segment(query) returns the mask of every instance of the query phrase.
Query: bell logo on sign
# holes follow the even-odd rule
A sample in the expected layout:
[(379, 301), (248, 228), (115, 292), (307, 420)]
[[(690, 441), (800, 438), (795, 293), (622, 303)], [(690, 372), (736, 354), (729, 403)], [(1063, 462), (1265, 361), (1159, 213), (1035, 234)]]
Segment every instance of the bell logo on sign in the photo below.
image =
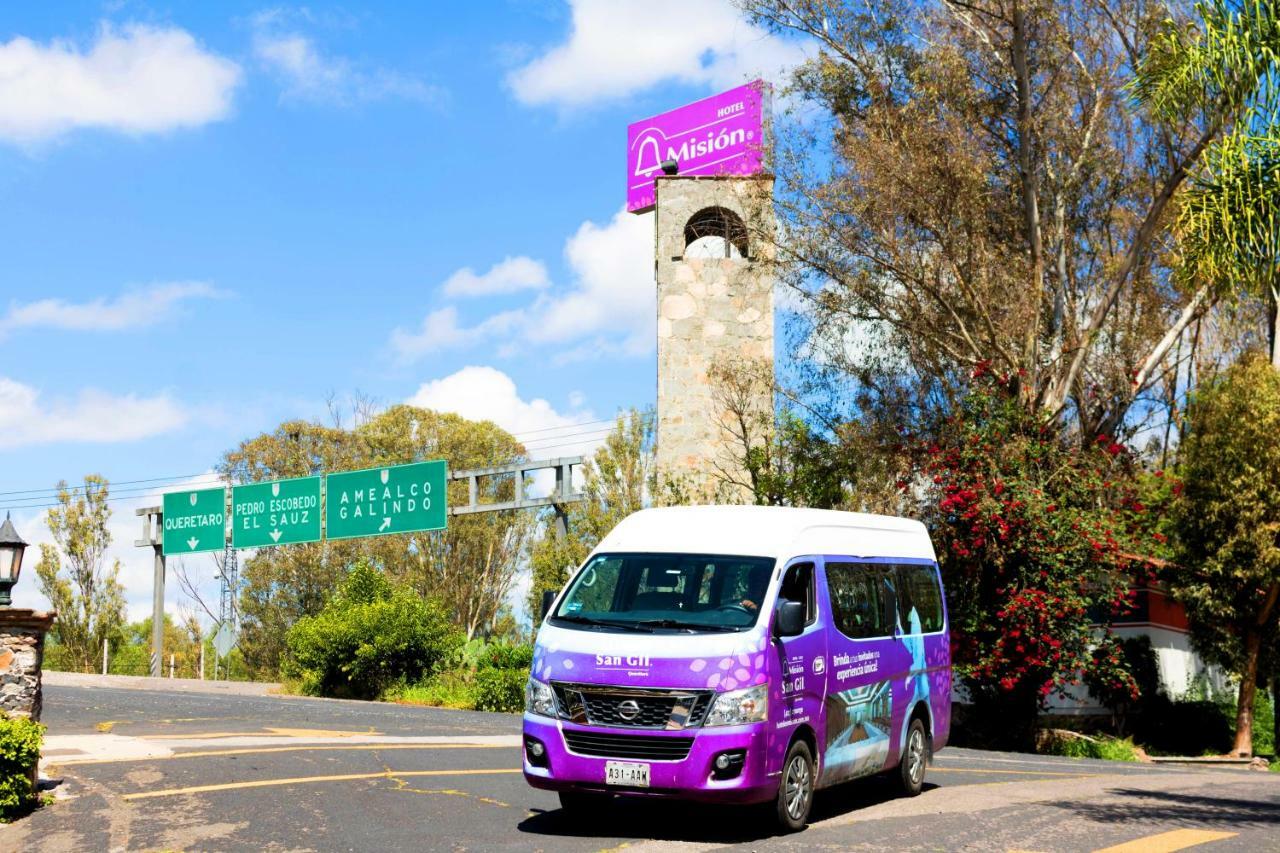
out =
[(389, 480), (389, 470), (383, 469), (380, 473), (380, 477), (382, 484), (386, 485)]
[(279, 482), (273, 482), (271, 486), (272, 496), (275, 497), (279, 497), (280, 487)]
[(190, 501), (190, 505), (194, 507), (197, 502), (197, 494), (193, 492), (189, 496)]

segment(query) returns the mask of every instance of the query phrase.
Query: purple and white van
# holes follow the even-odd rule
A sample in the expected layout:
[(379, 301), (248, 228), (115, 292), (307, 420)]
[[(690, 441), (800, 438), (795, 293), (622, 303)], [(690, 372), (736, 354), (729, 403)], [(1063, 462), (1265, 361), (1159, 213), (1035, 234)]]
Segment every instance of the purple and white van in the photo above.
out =
[(745, 506), (646, 509), (627, 518), (608, 534), (549, 606), (537, 638), (523, 724), (524, 776), (535, 787), (558, 791), (564, 809), (589, 809), (608, 796), (659, 796), (724, 803), (773, 803), (782, 828), (795, 831), (806, 824), (815, 789), (882, 772), (908, 796), (920, 793), (929, 756), (948, 742), (952, 671), (946, 610), (933, 547), (923, 525), (909, 519), (832, 511)]

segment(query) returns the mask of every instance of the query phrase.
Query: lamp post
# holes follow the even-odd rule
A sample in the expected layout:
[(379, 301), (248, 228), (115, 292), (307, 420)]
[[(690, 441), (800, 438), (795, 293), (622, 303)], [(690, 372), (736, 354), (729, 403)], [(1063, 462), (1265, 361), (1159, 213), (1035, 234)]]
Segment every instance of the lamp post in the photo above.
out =
[(0, 527), (0, 606), (7, 607), (11, 605), (11, 590), (18, 580), (24, 552), (27, 544), (19, 535), (6, 512), (6, 519)]

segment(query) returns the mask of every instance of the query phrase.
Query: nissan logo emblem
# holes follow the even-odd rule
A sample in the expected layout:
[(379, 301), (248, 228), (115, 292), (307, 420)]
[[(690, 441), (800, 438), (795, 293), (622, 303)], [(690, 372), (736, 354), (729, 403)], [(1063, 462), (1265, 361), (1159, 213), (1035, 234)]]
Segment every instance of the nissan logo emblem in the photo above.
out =
[(640, 706), (634, 700), (628, 699), (620, 702), (617, 707), (617, 711), (620, 718), (625, 721), (632, 721), (640, 714)]

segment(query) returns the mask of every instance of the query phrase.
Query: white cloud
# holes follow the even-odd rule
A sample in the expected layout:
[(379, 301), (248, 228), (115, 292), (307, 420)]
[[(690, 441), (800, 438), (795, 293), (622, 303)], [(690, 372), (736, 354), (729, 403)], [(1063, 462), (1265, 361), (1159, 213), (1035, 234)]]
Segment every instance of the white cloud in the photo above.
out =
[(187, 419), (185, 412), (167, 396), (142, 397), (134, 394), (119, 396), (94, 389), (84, 389), (73, 398), (43, 402), (39, 390), (9, 378), (0, 376), (0, 449), (64, 442), (110, 443), (136, 440), (170, 431), (183, 425)]
[(344, 57), (322, 53), (312, 38), (297, 31), (280, 29), (283, 14), (272, 12), (259, 14), (254, 20), (253, 52), (258, 61), (279, 79), (286, 99), (343, 105), (396, 98), (431, 104), (440, 104), (448, 96), (443, 88), (414, 77), (384, 68), (359, 65)]
[(620, 210), (605, 226), (585, 221), (566, 243), (565, 257), (574, 274), (574, 284), (566, 293), (546, 295), (535, 304), (525, 330), (528, 339), (536, 343), (562, 343), (596, 335), (605, 336), (600, 343), (635, 355), (652, 350), (655, 341), (656, 287), (653, 275), (653, 214), (636, 215)]
[(667, 81), (721, 88), (740, 84), (757, 76), (776, 80), (782, 71), (804, 59), (799, 44), (781, 39), (747, 23), (729, 0), (702, 0), (693, 4), (685, 0), (570, 0), (572, 23), (568, 39), (510, 74), (507, 80), (518, 100), (529, 105), (552, 105), (567, 109), (630, 96)]
[(452, 274), (443, 284), (441, 290), (445, 295), (453, 297), (468, 297), (510, 293), (526, 290), (538, 290), (546, 288), (550, 283), (545, 265), (541, 262), (524, 256), (508, 257), (495, 264), (486, 273), (478, 274), (470, 267), (465, 267)]
[(407, 331), (397, 328), (392, 332), (391, 347), (397, 359), (403, 363), (410, 363), (430, 353), (500, 340), (521, 322), (521, 311), (505, 312), (491, 316), (473, 326), (460, 325), (457, 309), (450, 305), (427, 314), (418, 331)]
[(51, 139), (78, 128), (98, 128), (133, 134), (153, 133), (198, 126), (226, 117), (231, 110), (233, 93), (242, 78), (239, 65), (204, 49), (186, 30), (131, 23), (120, 28), (105, 23), (87, 49), (64, 39), (41, 44), (19, 35), (0, 45), (0, 140), (28, 144)]
[[(547, 287), (527, 306), (495, 314), (472, 326), (460, 325), (456, 307), (446, 306), (428, 314), (417, 332), (393, 330), (390, 346), (401, 362), (410, 362), (432, 352), (483, 345), (497, 346), (498, 355), (510, 355), (523, 346), (578, 344), (559, 359), (562, 363), (604, 354), (638, 355), (652, 351), (655, 338), (656, 286), (653, 277), (653, 214), (634, 215), (621, 210), (604, 225), (585, 221), (565, 243), (564, 252), (571, 275), (571, 284), (558, 292)], [(481, 277), (465, 270), (457, 274), (488, 280), (508, 259)], [(531, 273), (535, 267), (545, 276), (541, 263), (526, 258)], [(467, 295), (482, 292), (466, 281)]]
[(489, 366), (467, 366), (444, 378), (424, 383), (406, 403), (438, 411), (452, 412), (473, 420), (489, 420), (516, 436), (528, 449), (532, 458), (565, 456), (592, 452), (602, 441), (607, 424), (588, 424), (597, 419), (588, 409), (583, 408), (581, 398), (576, 399), (573, 409), (566, 413), (559, 412), (547, 400), (539, 398), (528, 400), (522, 398), (514, 381), (506, 373)]
[(0, 339), (13, 330), (25, 328), (44, 328), (81, 331), (118, 331), (154, 325), (171, 318), (183, 302), (195, 299), (217, 298), (226, 295), (209, 284), (198, 282), (173, 282), (129, 290), (113, 298), (102, 297), (86, 302), (76, 303), (57, 298), (48, 298), (26, 303), (11, 302), (7, 312), (0, 319)]

